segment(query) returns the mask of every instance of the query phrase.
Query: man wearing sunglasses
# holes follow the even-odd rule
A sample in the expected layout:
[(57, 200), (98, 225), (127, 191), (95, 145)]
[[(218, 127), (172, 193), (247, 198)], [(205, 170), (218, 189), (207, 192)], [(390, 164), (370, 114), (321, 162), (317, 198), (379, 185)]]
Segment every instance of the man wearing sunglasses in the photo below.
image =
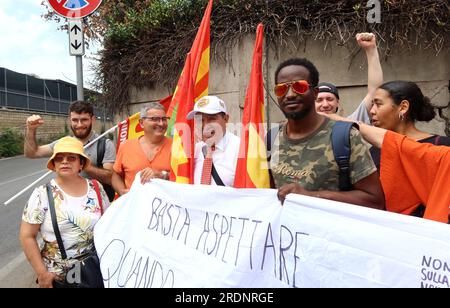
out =
[(363, 143), (358, 130), (353, 128), (350, 135), (351, 154), (349, 166), (352, 191), (339, 191), (339, 168), (334, 158), (331, 140), (331, 133), (335, 121), (326, 118), (316, 112), (315, 103), (318, 93), (319, 74), (314, 64), (307, 60), (295, 58), (287, 60), (279, 65), (275, 73), (275, 86), (274, 91), (280, 107), (288, 122), (282, 123), (275, 138), (269, 163), (275, 186), (278, 190), (278, 197), (283, 203), (287, 194), (294, 193), (360, 205), (380, 209), (384, 209), (384, 196), (375, 166), (371, 158), (367, 147)]
[[(376, 43), (376, 36), (372, 33), (358, 33), (356, 36), (356, 40), (359, 46), (365, 51), (368, 65), (368, 76), (367, 93), (363, 100), (354, 112), (347, 117), (355, 121), (361, 121), (367, 124), (371, 124), (371, 118), (369, 114), (372, 107), (372, 102), (375, 91), (383, 82), (383, 75)], [(316, 111), (328, 114), (334, 114), (338, 112), (340, 105), (339, 93), (337, 87), (330, 83), (323, 82), (318, 84), (319, 92), (316, 102)]]
[(165, 136), (168, 125), (169, 117), (166, 116), (165, 109), (160, 103), (152, 102), (141, 109), (139, 122), (145, 134), (137, 139), (131, 139), (124, 142), (119, 148), (114, 166), (112, 180), (113, 186), (118, 193), (122, 195), (128, 192), (134, 180), (137, 173), (141, 171), (140, 178), (142, 185), (154, 178), (168, 179), (170, 168), (170, 164), (172, 140)]
[(240, 138), (225, 129), (229, 119), (226, 106), (224, 101), (216, 96), (204, 96), (197, 101), (192, 111), (187, 115), (187, 119), (195, 119), (195, 128), (199, 130), (195, 137), (201, 140), (195, 144), (194, 184), (229, 186), (233, 186), (240, 144)]

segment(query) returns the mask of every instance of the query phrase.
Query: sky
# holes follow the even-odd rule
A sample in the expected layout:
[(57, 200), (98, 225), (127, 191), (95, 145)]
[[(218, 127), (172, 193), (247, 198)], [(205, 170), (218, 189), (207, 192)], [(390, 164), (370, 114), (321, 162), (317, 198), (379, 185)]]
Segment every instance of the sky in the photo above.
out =
[[(40, 16), (46, 12), (45, 7), (41, 5), (42, 0), (0, 0), (0, 36), (1, 40), (0, 49), (0, 66), (20, 73), (33, 74), (46, 79), (60, 79), (71, 83), (76, 84), (76, 68), (75, 57), (69, 55), (69, 41), (67, 31), (56, 30), (61, 24), (51, 21), (46, 21)], [(99, 46), (91, 46), (91, 50), (87, 50), (83, 58), (83, 76), (85, 88), (91, 88), (90, 83), (93, 79), (93, 72), (90, 66), (97, 64), (94, 58)]]

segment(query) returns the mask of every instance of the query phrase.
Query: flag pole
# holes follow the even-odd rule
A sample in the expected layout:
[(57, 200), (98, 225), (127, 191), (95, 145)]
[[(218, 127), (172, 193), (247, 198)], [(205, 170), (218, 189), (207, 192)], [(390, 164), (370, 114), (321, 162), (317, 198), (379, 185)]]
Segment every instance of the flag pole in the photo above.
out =
[[(12, 202), (28, 190), (33, 187), (40, 181), (45, 178), (53, 172), (49, 171), (43, 175), (36, 180), (32, 183), (23, 189), (18, 193), (5, 202), (4, 201), (4, 206), (6, 206)], [(96, 142), (101, 138), (114, 130), (119, 126), (117, 125), (116, 125), (106, 131), (84, 146), (84, 148), (90, 147), (90, 146)]]

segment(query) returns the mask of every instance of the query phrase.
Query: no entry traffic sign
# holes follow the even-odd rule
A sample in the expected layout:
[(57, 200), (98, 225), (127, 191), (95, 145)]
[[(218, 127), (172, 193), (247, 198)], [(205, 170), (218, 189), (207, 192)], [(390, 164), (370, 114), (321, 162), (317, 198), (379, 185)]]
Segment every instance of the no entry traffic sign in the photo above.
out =
[(95, 11), (99, 6), (103, 0), (48, 0), (49, 5), (53, 8), (56, 13), (66, 18), (73, 19), (77, 19), (82, 18), (89, 15)]

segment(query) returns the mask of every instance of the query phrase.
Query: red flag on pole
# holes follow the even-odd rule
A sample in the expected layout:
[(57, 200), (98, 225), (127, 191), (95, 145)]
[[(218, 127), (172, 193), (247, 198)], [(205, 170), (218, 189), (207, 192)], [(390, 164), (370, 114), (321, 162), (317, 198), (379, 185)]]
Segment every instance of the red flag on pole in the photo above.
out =
[(193, 124), (193, 120), (186, 120), (187, 113), (193, 109), (194, 103), (198, 99), (208, 94), (210, 46), (210, 22), (213, 0), (209, 0), (201, 23), (182, 72), (173, 96), (168, 112), (171, 119), (169, 123), (168, 133), (170, 134), (173, 126), (173, 137), (170, 180), (181, 183), (193, 183), (194, 129)]
[(254, 49), (250, 80), (247, 90), (242, 121), (243, 129), (242, 127), (240, 150), (236, 170), (234, 187), (239, 188), (270, 188), (270, 182), (264, 137), (265, 135), (263, 126), (264, 116), (264, 96), (262, 70), (263, 25), (259, 24), (257, 28), (256, 40)]
[[(207, 6), (198, 31), (190, 51), (191, 56), (192, 78), (195, 82), (194, 93), (195, 102), (196, 101), (203, 96), (208, 95), (209, 72), (210, 60), (210, 22), (213, 0), (210, 0)], [(168, 131), (170, 132), (176, 117), (177, 107), (177, 103), (179, 99), (172, 99), (167, 115), (173, 118), (170, 122)], [(173, 95), (174, 98), (178, 95), (179, 84), (183, 78), (184, 68), (176, 88)]]
[(187, 120), (187, 114), (194, 108), (194, 83), (192, 79), (191, 68), (191, 54), (189, 53), (186, 59), (182, 78), (176, 95), (171, 102), (175, 102), (178, 106), (174, 127), (174, 131), (171, 156), (171, 167), (170, 180), (181, 183), (189, 184), (193, 184), (193, 168), (194, 134), (194, 120)]

